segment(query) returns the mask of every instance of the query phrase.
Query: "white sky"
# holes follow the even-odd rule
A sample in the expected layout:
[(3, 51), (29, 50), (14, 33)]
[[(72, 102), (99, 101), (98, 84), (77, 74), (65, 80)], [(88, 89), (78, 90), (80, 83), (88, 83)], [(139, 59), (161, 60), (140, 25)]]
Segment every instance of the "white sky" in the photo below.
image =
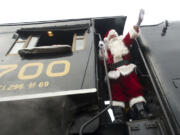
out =
[(98, 17), (107, 16), (111, 16), (128, 15), (128, 22), (133, 23), (137, 22), (137, 17), (140, 9), (143, 8), (145, 11), (145, 15), (143, 24), (156, 24), (161, 22), (166, 19), (172, 21), (180, 20), (180, 5), (178, 0), (88, 0), (90, 1), (84, 0), (28, 0), (2, 0), (0, 7), (0, 24), (6, 23), (25, 22), (52, 20), (70, 19), (77, 18)]

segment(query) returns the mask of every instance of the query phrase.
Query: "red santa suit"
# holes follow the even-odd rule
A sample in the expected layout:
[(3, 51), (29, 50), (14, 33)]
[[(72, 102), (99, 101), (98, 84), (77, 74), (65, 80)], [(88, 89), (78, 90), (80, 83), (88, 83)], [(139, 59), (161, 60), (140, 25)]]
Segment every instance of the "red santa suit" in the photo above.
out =
[[(142, 88), (138, 81), (138, 79), (135, 72), (136, 65), (132, 63), (126, 62), (130, 60), (129, 48), (134, 40), (138, 35), (134, 28), (123, 38), (122, 36), (118, 36), (118, 33), (114, 30), (113, 29), (109, 31), (104, 39), (104, 42), (107, 49), (106, 48), (105, 56), (107, 61), (108, 69), (108, 76), (110, 80), (110, 84), (111, 88), (113, 103), (114, 106), (118, 106), (125, 107), (125, 102), (129, 102), (129, 106), (131, 107), (135, 104), (141, 102), (146, 102), (143, 96)], [(115, 68), (111, 68), (115, 63)], [(117, 63), (121, 63), (124, 62), (124, 64), (119, 64)], [(100, 52), (100, 54), (100, 59), (102, 56)]]

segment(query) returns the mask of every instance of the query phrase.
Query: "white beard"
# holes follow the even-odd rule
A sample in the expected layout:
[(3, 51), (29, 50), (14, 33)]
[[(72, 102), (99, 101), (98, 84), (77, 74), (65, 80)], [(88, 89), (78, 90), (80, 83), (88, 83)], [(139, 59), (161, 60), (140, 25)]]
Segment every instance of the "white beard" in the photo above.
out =
[(118, 38), (120, 37), (116, 37), (114, 38), (108, 42), (108, 48), (113, 56), (114, 63), (118, 62), (122, 60), (123, 60), (122, 56), (127, 55), (129, 52), (128, 48), (125, 46), (122, 40), (123, 39)]

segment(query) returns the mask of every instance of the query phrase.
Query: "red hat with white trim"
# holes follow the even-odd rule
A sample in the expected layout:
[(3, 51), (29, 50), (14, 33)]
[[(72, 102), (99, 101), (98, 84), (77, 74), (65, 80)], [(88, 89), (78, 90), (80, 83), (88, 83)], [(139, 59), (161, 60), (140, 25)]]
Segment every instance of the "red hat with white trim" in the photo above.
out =
[(108, 41), (112, 38), (114, 37), (118, 37), (118, 32), (117, 34), (116, 30), (112, 29), (110, 29), (105, 35), (104, 41)]

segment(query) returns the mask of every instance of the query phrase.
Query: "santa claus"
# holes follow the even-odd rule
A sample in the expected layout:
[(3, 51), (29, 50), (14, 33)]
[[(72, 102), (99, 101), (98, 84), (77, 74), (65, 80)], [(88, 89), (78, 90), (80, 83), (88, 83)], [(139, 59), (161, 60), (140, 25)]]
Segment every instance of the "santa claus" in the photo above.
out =
[[(111, 88), (113, 103), (113, 110), (115, 118), (115, 123), (118, 123), (124, 121), (125, 119), (124, 115), (125, 111), (125, 103), (129, 103), (129, 107), (130, 107), (135, 117), (135, 119), (139, 119), (150, 118), (152, 114), (148, 114), (145, 108), (146, 101), (143, 95), (142, 87), (138, 81), (137, 75), (136, 75), (135, 71), (136, 65), (130, 62), (131, 57), (130, 56), (129, 49), (133, 42), (136, 37), (138, 36), (139, 32), (139, 28), (136, 24), (128, 33), (125, 37), (119, 36), (116, 30), (112, 29), (108, 31), (105, 35), (104, 42), (106, 48), (105, 51), (105, 57), (107, 62), (108, 70), (108, 76), (110, 80), (110, 84)], [(100, 50), (99, 56), (102, 58), (102, 55)]]

